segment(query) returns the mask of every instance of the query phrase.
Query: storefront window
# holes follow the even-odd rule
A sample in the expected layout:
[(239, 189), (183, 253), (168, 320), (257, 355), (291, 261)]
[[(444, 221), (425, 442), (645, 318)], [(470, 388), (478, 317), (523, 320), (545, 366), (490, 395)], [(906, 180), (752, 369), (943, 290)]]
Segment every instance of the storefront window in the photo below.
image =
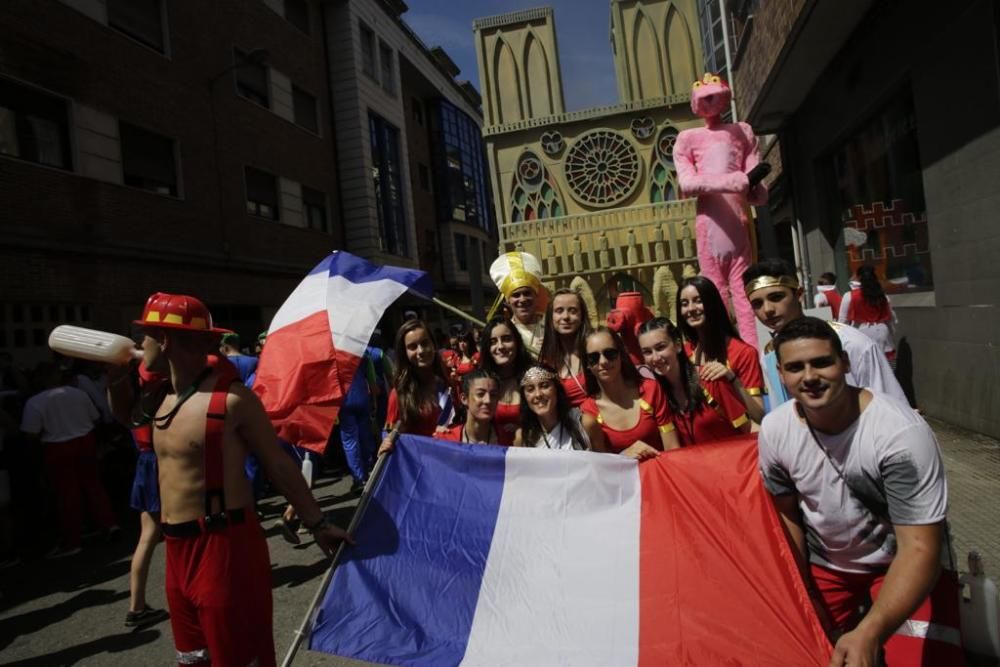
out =
[(832, 173), (831, 218), (838, 221), (839, 240), (837, 245), (846, 260), (847, 273), (851, 275), (863, 264), (874, 266), (887, 294), (897, 294), (933, 290), (933, 283), (921, 163), (917, 138), (917, 122), (911, 95), (907, 89), (898, 94), (876, 114), (842, 142), (829, 157), (828, 171)]

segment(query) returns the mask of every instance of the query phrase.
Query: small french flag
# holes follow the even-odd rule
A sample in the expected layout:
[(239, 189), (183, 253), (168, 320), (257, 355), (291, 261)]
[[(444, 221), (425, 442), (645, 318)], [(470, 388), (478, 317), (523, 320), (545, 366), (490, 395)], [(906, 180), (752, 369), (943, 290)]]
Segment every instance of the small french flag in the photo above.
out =
[(402, 435), (375, 486), (355, 536), (357, 545), (347, 549), (315, 614), (310, 649), (391, 665), (719, 665), (826, 666), (831, 648), (814, 613), (771, 501), (760, 480), (754, 438), (675, 450), (643, 464), (616, 455), (460, 444)]
[(258, 366), (254, 390), (261, 400), (280, 437), (287, 441), (321, 453), (325, 447), (337, 413), (376, 326), (387, 308), (407, 290), (429, 300), (433, 295), (431, 279), (425, 272), (388, 266), (378, 266), (346, 252), (338, 251), (326, 257), (301, 282), (283, 304), (272, 320)]

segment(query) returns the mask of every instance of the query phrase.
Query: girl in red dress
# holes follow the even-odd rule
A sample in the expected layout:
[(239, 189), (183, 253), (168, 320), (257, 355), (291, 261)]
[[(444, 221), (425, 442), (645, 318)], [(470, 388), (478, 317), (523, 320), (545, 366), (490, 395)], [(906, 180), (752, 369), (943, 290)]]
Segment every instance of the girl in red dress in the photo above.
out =
[(520, 422), (520, 400), (519, 387), (522, 376), (531, 364), (531, 358), (525, 348), (521, 337), (510, 320), (502, 317), (497, 317), (488, 322), (480, 338), (480, 367), (500, 379), (500, 400), (494, 421), (498, 430), (501, 444), (511, 445)]
[(747, 408), (732, 384), (736, 379), (735, 373), (729, 369), (726, 377), (716, 380), (701, 380), (694, 366), (684, 353), (680, 331), (666, 318), (654, 318), (640, 326), (638, 341), (645, 362), (655, 373), (668, 401), (681, 444), (685, 446), (736, 436), (750, 431), (750, 421), (746, 413)]
[(591, 443), (592, 450), (619, 453), (641, 461), (658, 455), (660, 451), (674, 449), (680, 446), (666, 399), (656, 380), (643, 378), (631, 361), (619, 336), (605, 327), (600, 327), (589, 334), (586, 339), (585, 373), (588, 397), (582, 404), (583, 424)]
[(683, 280), (677, 293), (676, 310), (680, 327), (685, 339), (685, 352), (698, 369), (700, 379), (704, 381), (720, 380), (734, 373), (739, 382), (733, 384), (740, 394), (741, 401), (748, 406), (748, 416), (759, 425), (764, 415), (763, 399), (764, 383), (757, 350), (742, 340), (732, 322), (718, 289), (709, 279), (703, 276), (694, 276)]
[(572, 407), (578, 407), (587, 396), (583, 363), (585, 339), (591, 328), (587, 306), (576, 290), (564, 288), (556, 291), (547, 308), (542, 345), (538, 360), (556, 370)]
[[(395, 348), (397, 363), (388, 400), (385, 430), (391, 431), (398, 426), (399, 432), (432, 437), (439, 426), (449, 426), (441, 420), (448, 419), (448, 415), (442, 416), (444, 409), (450, 406), (448, 376), (426, 325), (420, 320), (409, 320), (403, 324), (396, 335)], [(380, 447), (379, 454), (392, 449), (391, 439), (387, 436)]]
[(873, 340), (886, 356), (894, 369), (896, 355), (893, 326), (894, 314), (874, 268), (868, 265), (863, 265), (857, 271), (857, 277), (860, 287), (852, 289), (844, 300), (847, 304), (846, 308), (841, 307), (841, 313), (845, 316), (839, 319), (853, 326)]

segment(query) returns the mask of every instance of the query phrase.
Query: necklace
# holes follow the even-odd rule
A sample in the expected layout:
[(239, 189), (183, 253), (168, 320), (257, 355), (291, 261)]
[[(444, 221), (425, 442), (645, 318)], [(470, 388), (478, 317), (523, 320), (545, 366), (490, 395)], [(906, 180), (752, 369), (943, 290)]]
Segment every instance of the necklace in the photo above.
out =
[(462, 426), (461, 442), (471, 444), (491, 444), (490, 436), (494, 433), (494, 427), (491, 421), (487, 434), (487, 437), (485, 441), (474, 440), (468, 435), (467, 428), (467, 424)]
[(166, 428), (170, 422), (177, 413), (182, 405), (195, 393), (202, 382), (210, 375), (213, 370), (213, 366), (208, 366), (201, 371), (193, 383), (178, 396), (175, 406), (165, 415), (158, 417), (147, 414), (143, 408), (142, 415), (145, 423), (152, 423), (160, 428)]
[[(548, 435), (543, 427), (541, 427), (542, 436), (545, 446), (549, 449), (553, 449), (548, 439)], [(556, 427), (554, 427), (550, 433), (555, 433), (556, 429), (562, 429), (562, 423), (557, 423)], [(560, 438), (553, 437), (557, 445), (559, 444)], [(561, 436), (561, 430), (560, 433)]]

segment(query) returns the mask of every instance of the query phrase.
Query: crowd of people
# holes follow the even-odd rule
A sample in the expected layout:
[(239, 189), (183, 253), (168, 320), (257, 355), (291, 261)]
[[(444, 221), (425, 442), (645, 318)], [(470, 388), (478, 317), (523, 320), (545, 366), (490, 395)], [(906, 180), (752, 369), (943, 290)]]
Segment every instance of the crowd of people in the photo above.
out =
[[(797, 553), (811, 594), (844, 663), (864, 665), (880, 650), (910, 659), (914, 644), (893, 633), (908, 617), (938, 623), (927, 596), (938, 589), (946, 504), (944, 476), (933, 433), (908, 404), (890, 366), (891, 312), (872, 271), (858, 270), (858, 286), (843, 298), (832, 289), (822, 289), (832, 322), (805, 317), (797, 274), (783, 261), (769, 260), (753, 265), (743, 275), (745, 297), (757, 319), (775, 335), (759, 350), (742, 340), (716, 284), (702, 275), (684, 279), (676, 295), (677, 322), (645, 312), (628, 332), (595, 322), (582, 295), (572, 289), (545, 290), (539, 261), (525, 253), (507, 253), (490, 269), (504, 307), (483, 326), (453, 326), (449, 336), (408, 312), (388, 351), (373, 338), (341, 406), (337, 434), (356, 492), (364, 486), (378, 456), (392, 451), (396, 434), (407, 433), (463, 443), (609, 453), (645, 461), (673, 449), (717, 442), (759, 431), (761, 472)], [(84, 507), (94, 528), (114, 537), (119, 527), (108, 490), (100, 481), (98, 449), (107, 438), (135, 442), (131, 507), (140, 513), (140, 538), (133, 558), (128, 626), (163, 620), (167, 613), (147, 606), (144, 595), (150, 559), (157, 544), (166, 538), (168, 599), (179, 660), (273, 664), (267, 548), (254, 506), (263, 473), (290, 502), (280, 521), (285, 539), (298, 544), (300, 531), (311, 532), (325, 552), (349, 536), (328, 522), (310, 493), (311, 472), (321, 464), (313, 452), (279, 441), (252, 388), (258, 361), (231, 331), (214, 328), (208, 308), (190, 296), (154, 294), (139, 321), (143, 359), (139, 368), (77, 369), (65, 364), (40, 366), (31, 386), (2, 359), (6, 467), (14, 473), (12, 450), (33, 455), (57, 498), (60, 534), (53, 557), (79, 553)], [(1, 546), (13, 553), (9, 510), (0, 515)]]

